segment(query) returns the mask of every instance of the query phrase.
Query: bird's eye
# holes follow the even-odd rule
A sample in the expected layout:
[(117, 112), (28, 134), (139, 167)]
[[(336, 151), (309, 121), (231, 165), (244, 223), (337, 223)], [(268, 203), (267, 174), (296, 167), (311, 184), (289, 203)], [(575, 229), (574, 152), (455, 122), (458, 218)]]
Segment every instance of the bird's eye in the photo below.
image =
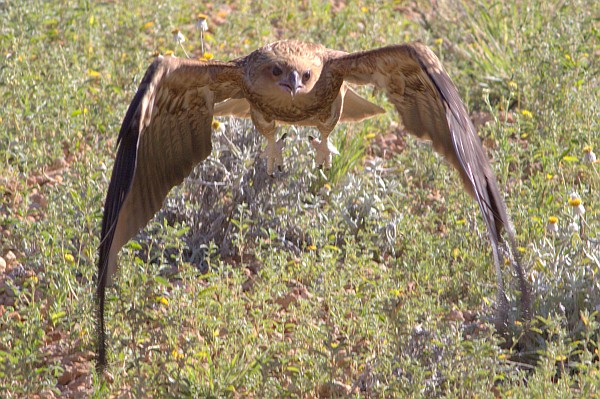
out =
[(305, 82), (310, 79), (311, 76), (311, 72), (310, 71), (306, 71), (306, 73), (305, 71), (302, 77), (304, 82)]
[(275, 76), (277, 76), (281, 75), (283, 71), (282, 70), (280, 67), (276, 66), (274, 66), (272, 70), (272, 74)]

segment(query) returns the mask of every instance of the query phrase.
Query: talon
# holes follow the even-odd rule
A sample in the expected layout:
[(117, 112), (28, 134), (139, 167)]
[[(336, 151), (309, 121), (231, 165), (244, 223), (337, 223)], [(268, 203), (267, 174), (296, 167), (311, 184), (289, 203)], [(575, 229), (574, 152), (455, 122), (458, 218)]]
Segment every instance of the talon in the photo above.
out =
[(311, 136), (309, 136), (310, 141), (312, 146), (315, 148), (316, 152), (315, 159), (318, 166), (320, 167), (324, 166), (325, 169), (330, 169), (332, 165), (332, 154), (338, 155), (340, 153), (338, 151), (328, 139), (328, 138), (322, 141)]
[(275, 168), (276, 166), (281, 172), (283, 165), (283, 160), (282, 149), (284, 145), (284, 140), (287, 135), (285, 133), (280, 140), (275, 141), (275, 137), (271, 137), (267, 139), (268, 141), (267, 146), (263, 152), (261, 153), (261, 157), (267, 159), (267, 174), (273, 176)]

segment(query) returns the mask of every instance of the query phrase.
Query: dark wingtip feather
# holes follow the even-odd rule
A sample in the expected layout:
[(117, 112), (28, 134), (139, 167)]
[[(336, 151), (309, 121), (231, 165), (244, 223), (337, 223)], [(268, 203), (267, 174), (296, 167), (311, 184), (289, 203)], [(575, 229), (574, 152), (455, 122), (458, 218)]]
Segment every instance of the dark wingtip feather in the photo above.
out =
[(102, 225), (101, 240), (98, 250), (99, 255), (98, 262), (98, 275), (96, 295), (97, 344), (98, 356), (96, 367), (100, 372), (106, 364), (105, 331), (104, 320), (105, 294), (108, 278), (108, 264), (110, 251), (121, 206), (133, 180), (136, 160), (137, 134), (130, 132), (134, 134), (123, 135), (118, 151), (105, 203)]
[[(455, 86), (448, 75), (443, 70), (439, 62), (434, 64), (429, 58), (421, 56), (418, 51), (413, 51), (413, 55), (419, 62), (422, 68), (434, 84), (446, 110), (446, 116), (456, 157), (466, 177), (475, 197), (481, 208), (492, 240), (496, 243), (500, 242), (502, 230), (510, 230), (508, 214), (494, 175), (492, 171), (482, 145), (465, 107)], [(420, 46), (428, 55), (432, 52), (424, 46)]]
[[(502, 253), (499, 247), (500, 243), (506, 242), (508, 249), (511, 253), (513, 266), (517, 274), (521, 296), (521, 310), (523, 319), (529, 320), (531, 316), (531, 299), (529, 286), (526, 280), (526, 276), (516, 249), (514, 230), (507, 208), (478, 135), (470, 119), (456, 87), (443, 69), (435, 56), (425, 45), (416, 44), (412, 51), (414, 58), (418, 60), (422, 68), (434, 84), (439, 94), (446, 111), (446, 116), (454, 147), (455, 154), (462, 169), (461, 174), (465, 183), (470, 185), (474, 196), (478, 203), (487, 227), (489, 237), (493, 247), (494, 261), (496, 265), (498, 275), (499, 297), (500, 307), (508, 307), (501, 278), (501, 264)], [(509, 240), (503, 239), (503, 230)], [(508, 312), (508, 309), (500, 309), (500, 312)]]
[(97, 350), (96, 367), (97, 371), (102, 372), (106, 365), (106, 335), (104, 319), (105, 303), (105, 294), (108, 278), (108, 267), (109, 257), (119, 213), (133, 180), (136, 164), (138, 139), (140, 132), (139, 110), (147, 90), (148, 85), (152, 80), (160, 61), (156, 60), (149, 67), (125, 115), (119, 134), (117, 142), (117, 153), (105, 202), (101, 231), (101, 240), (98, 249), (98, 274), (96, 294), (96, 342)]

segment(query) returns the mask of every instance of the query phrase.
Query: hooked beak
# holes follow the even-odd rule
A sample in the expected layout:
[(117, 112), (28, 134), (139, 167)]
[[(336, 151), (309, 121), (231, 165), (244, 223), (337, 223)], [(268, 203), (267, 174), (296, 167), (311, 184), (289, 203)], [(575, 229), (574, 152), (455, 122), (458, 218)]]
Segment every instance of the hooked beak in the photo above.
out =
[(294, 70), (289, 75), (287, 80), (283, 80), (278, 84), (284, 88), (288, 91), (289, 91), (292, 96), (296, 95), (299, 90), (302, 86), (300, 76), (298, 72)]

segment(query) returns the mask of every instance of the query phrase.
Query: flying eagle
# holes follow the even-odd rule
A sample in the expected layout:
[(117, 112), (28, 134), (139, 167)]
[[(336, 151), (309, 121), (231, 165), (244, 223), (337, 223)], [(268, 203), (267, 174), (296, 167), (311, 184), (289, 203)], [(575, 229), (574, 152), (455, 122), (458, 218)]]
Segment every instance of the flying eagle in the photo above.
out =
[[(513, 263), (519, 282), (523, 312), (527, 318), (530, 304), (528, 287), (523, 269), (514, 255), (514, 231), (503, 199), (479, 138), (456, 88), (434, 53), (423, 44), (411, 43), (352, 53), (332, 50), (320, 45), (289, 40), (272, 43), (258, 49), (246, 56), (229, 62), (205, 61), (159, 56), (149, 67), (125, 115), (118, 138), (118, 149), (104, 208), (98, 266), (97, 303), (97, 368), (102, 371), (106, 364), (104, 309), (106, 286), (111, 285), (117, 266), (117, 256), (121, 247), (143, 227), (161, 207), (168, 192), (190, 174), (194, 167), (211, 154), (211, 127), (214, 116), (225, 115), (251, 118), (256, 128), (268, 140), (264, 154), (269, 175), (283, 166), (282, 142), (276, 138), (277, 123), (282, 123), (317, 127), (321, 139), (311, 139), (316, 151), (317, 164), (330, 168), (332, 155), (337, 151), (327, 138), (339, 121), (358, 121), (382, 113), (383, 109), (359, 96), (348, 84), (373, 85), (384, 91), (397, 110), (405, 128), (420, 139), (431, 141), (434, 149), (458, 170), (466, 191), (478, 202), (491, 242), (497, 277), (500, 319), (504, 322), (508, 306), (504, 293), (500, 268), (504, 252), (513, 252)], [(503, 230), (509, 241), (502, 240)]]

